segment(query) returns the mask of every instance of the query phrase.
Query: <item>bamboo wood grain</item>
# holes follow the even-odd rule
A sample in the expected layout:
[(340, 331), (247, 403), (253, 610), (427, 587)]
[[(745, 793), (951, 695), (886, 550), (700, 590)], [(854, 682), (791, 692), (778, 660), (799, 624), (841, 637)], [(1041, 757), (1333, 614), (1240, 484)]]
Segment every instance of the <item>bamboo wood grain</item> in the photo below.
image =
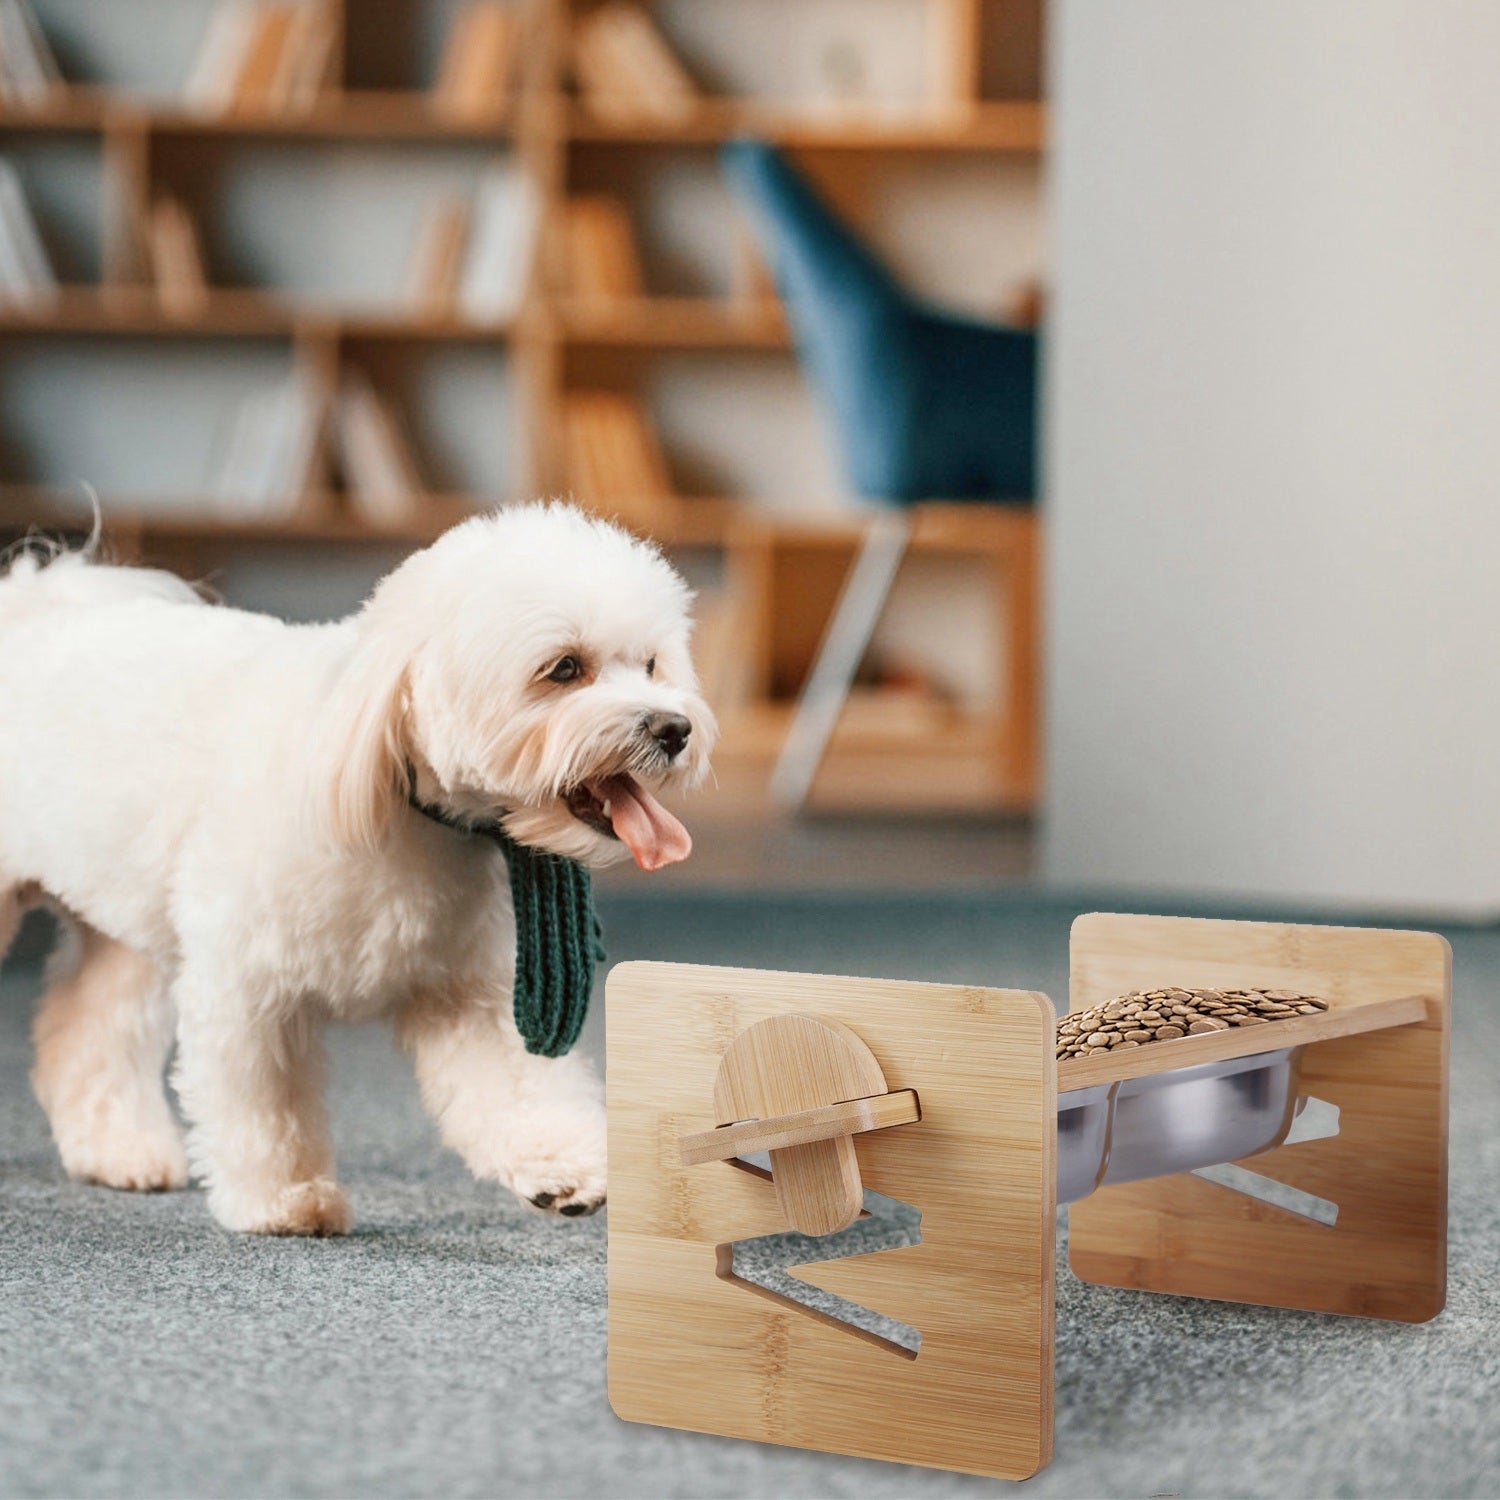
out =
[[(627, 1420), (1010, 1478), (1026, 1478), (1051, 1456), (1055, 1166), (1054, 1017), (1045, 996), (1024, 992), (634, 962), (614, 968), (607, 989), (611, 1184), (609, 1264), (609, 1390), (613, 1409)], [(721, 1058), (737, 1036), (766, 1017), (798, 1013), (844, 1023), (871, 1048), (892, 1091), (912, 1090), (921, 1098), (921, 1124), (852, 1137), (865, 1185), (922, 1210), (921, 1243), (899, 1253), (842, 1260), (837, 1269), (858, 1272), (860, 1301), (920, 1329), (917, 1358), (734, 1278), (730, 1248), (736, 1242), (784, 1227), (771, 1182), (725, 1162), (683, 1166), (680, 1138), (715, 1124), (714, 1085)], [(798, 1269), (799, 1279), (821, 1285), (836, 1268), (822, 1263)]]
[(835, 1135), (853, 1135), (917, 1122), (921, 1116), (916, 1093), (908, 1089), (760, 1120), (747, 1121), (685, 1136), (679, 1144), (683, 1165), (696, 1165), (826, 1139)]
[[(1070, 1263), (1081, 1279), (1127, 1288), (1407, 1321), (1425, 1321), (1443, 1309), (1446, 1293), (1448, 1036), (1451, 972), (1449, 945), (1438, 935), (1415, 932), (1095, 914), (1078, 918), (1072, 934), (1072, 1010), (1086, 1009), (1135, 987), (1236, 985), (1292, 988), (1319, 995), (1333, 1004), (1301, 1051), (1301, 1090), (1340, 1109), (1337, 1136), (1285, 1146), (1247, 1160), (1247, 1169), (1338, 1204), (1337, 1222), (1326, 1226), (1188, 1174), (1104, 1188), (1070, 1208)], [(1175, 1042), (1140, 1048), (1140, 1052), (1175, 1052)], [(1079, 1086), (1080, 1073), (1069, 1070), (1068, 1086)], [(1379, 1029), (1346, 1029), (1375, 1020)]]

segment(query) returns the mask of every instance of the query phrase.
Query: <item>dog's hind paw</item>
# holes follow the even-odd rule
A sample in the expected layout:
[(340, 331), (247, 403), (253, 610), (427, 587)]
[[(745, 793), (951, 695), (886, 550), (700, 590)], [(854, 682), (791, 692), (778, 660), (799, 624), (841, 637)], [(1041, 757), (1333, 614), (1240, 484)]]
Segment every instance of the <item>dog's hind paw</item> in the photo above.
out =
[(187, 1186), (188, 1162), (181, 1140), (173, 1134), (140, 1132), (127, 1130), (87, 1141), (71, 1141), (61, 1145), (62, 1165), (72, 1179), (121, 1190), (149, 1192), (176, 1190)]
[(253, 1207), (237, 1207), (238, 1211), (224, 1212), (222, 1204), (215, 1204), (215, 1212), (225, 1227), (243, 1232), (283, 1236), (327, 1237), (346, 1234), (352, 1226), (352, 1212), (346, 1195), (331, 1178), (317, 1178), (283, 1187), (267, 1204)]

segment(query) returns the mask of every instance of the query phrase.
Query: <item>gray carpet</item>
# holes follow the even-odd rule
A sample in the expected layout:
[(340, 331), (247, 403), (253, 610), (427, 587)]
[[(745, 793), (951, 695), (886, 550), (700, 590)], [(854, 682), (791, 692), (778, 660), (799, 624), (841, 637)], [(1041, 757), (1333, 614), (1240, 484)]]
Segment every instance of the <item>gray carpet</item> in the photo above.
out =
[[(0, 988), (0, 1496), (306, 1496), (931, 1497), (1001, 1493), (995, 1482), (630, 1426), (614, 1419), (604, 1398), (605, 1223), (543, 1224), (471, 1180), (439, 1146), (418, 1109), (407, 1069), (380, 1031), (353, 1031), (335, 1038), (335, 1104), (343, 1177), (354, 1193), (360, 1228), (343, 1242), (281, 1242), (230, 1238), (210, 1224), (198, 1193), (146, 1198), (71, 1185), (61, 1175), (27, 1084), (26, 1030), (36, 970), (20, 961)], [(1058, 1275), (1057, 1458), (1025, 1491), (1040, 1496), (1493, 1496), (1500, 1493), (1500, 1210), (1500, 932), (1451, 932), (1455, 955), (1451, 1294), (1447, 1312), (1431, 1326), (1409, 1327), (1110, 1292)], [(606, 910), (613, 958), (650, 957), (1018, 985), (1066, 995), (1067, 933), (1077, 906), (1020, 895), (762, 899), (614, 897)]]

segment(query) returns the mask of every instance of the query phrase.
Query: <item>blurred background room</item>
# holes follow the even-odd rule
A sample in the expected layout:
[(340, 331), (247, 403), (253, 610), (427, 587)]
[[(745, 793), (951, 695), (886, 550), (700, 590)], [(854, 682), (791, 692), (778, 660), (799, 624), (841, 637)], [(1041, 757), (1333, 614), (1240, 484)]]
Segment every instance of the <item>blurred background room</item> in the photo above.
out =
[[(712, 782), (680, 806), (697, 845), (687, 864), (649, 878), (626, 865), (600, 879), (611, 955), (1038, 987), (1066, 1009), (1068, 924), (1086, 908), (1441, 924), (1456, 946), (1457, 1193), (1484, 1238), (1454, 1252), (1491, 1257), (1500, 1229), (1478, 1186), (1495, 1161), (1500, 962), (1500, 515), (1500, 9), (1479, 0), (654, 0), (0, 0), (0, 544), (36, 530), (86, 536), (96, 495), (111, 556), (172, 568), (236, 604), (312, 621), (346, 614), (400, 558), (477, 509), (561, 495), (655, 539), (698, 590), (697, 661), (723, 731)], [(361, 1385), (363, 1311), (352, 1311), (346, 1357), (314, 1395), (286, 1350), (268, 1352), (290, 1437), (260, 1445), (220, 1417), (191, 1363), (161, 1375), (170, 1444), (114, 1433), (129, 1460), (56, 1458), (67, 1404), (31, 1406), (12, 1488), (29, 1493), (853, 1493), (960, 1492), (940, 1478), (779, 1453), (773, 1463), (613, 1426), (585, 1380), (581, 1439), (541, 1414), (523, 1452), (486, 1426), (483, 1394), (434, 1388), (416, 1349), (389, 1388)], [(1202, 1402), (1241, 1403), (1226, 1324), (1201, 1321), (1191, 1400), (1126, 1416), (1140, 1368), (1092, 1400), (1088, 1358), (1059, 1331), (1059, 1458), (1036, 1493), (1483, 1494), (1496, 1451), (1474, 1415), (1445, 1407), (1485, 1312), (1458, 1292), (1443, 1361), (1392, 1372), (1350, 1336), (1280, 1371), (1287, 1447), (1215, 1448), (1194, 1423)], [(334, 1053), (350, 1186), (407, 1256), (434, 1213), (468, 1251), (536, 1235), (442, 1161), (398, 1062), (357, 1035)], [(1, 1132), (52, 1207), (69, 1194), (20, 1078), (41, 930), (33, 925), (8, 972)], [(586, 1297), (568, 1346), (602, 1381), (602, 1313)], [(1404, 1465), (1421, 1413), (1443, 1410), (1447, 1455)], [(531, 1378), (522, 1351), (476, 1343), (497, 1384)], [(587, 1225), (578, 1267), (547, 1238), (564, 1275), (600, 1273), (604, 1231)], [(432, 1281), (437, 1336), (478, 1340), (460, 1312)], [(548, 1443), (574, 1451), (579, 1488), (549, 1488)], [(1326, 1456), (1315, 1430), (1365, 1431), (1361, 1453)], [(418, 1438), (381, 1446), (397, 1407)]]
[[(309, 620), (345, 613), (398, 557), (474, 509), (540, 495), (568, 496), (660, 541), (699, 590), (699, 665), (724, 729), (714, 788), (695, 802), (700, 864), (688, 880), (881, 880), (874, 853), (909, 841), (861, 822), (903, 818), (923, 878), (982, 881), (1025, 874), (1039, 793), (1038, 534), (1029, 474), (1025, 493), (922, 494), (890, 593), (857, 612), (854, 657), (791, 807), (835, 816), (810, 835), (767, 823), (773, 768), (871, 515), (892, 495), (858, 493), (829, 399), (800, 361), (770, 269), (779, 248), (725, 175), (720, 148), (745, 133), (783, 148), (904, 288), (978, 319), (1035, 322), (1047, 274), (1040, 3), (984, 0), (694, 0), (663, 6), (368, 0), (249, 5), (227, 0), (8, 3), (0, 146), (6, 210), (0, 446), (7, 531), (88, 518), (83, 485), (97, 489), (114, 551), (207, 579), (226, 600)], [(1026, 383), (1014, 401), (1032, 424), (1035, 391)]]

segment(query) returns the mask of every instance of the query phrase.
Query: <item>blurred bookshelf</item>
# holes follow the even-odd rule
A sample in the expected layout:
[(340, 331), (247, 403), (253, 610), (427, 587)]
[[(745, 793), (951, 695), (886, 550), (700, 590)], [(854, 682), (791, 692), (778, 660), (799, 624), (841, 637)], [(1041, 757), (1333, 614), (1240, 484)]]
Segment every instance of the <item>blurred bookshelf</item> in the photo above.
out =
[[(724, 429), (701, 412), (661, 416), (658, 386), (694, 391), (725, 363), (745, 385), (798, 379), (786, 319), (746, 227), (718, 231), (690, 258), (651, 214), (673, 185), (724, 226), (739, 222), (714, 168), (717, 146), (743, 132), (783, 144), (863, 227), (881, 223), (883, 173), (936, 176), (930, 164), (1012, 162), (1024, 215), (1046, 143), (1037, 0), (879, 0), (895, 39), (921, 37), (921, 83), (888, 90), (850, 47), (852, 0), (804, 0), (801, 19), (830, 6), (818, 77), (782, 87), (774, 44), (744, 78), (712, 44), (715, 25), (764, 37), (782, 12), (768, 0), (507, 0), (183, 0), (169, 14), (190, 17), (157, 47), (135, 32), (162, 12), (136, 0), (0, 0), (0, 234), (19, 195), (44, 267), (0, 243), (0, 528), (78, 522), (74, 477), (97, 483), (116, 551), (198, 574), (234, 548), (421, 545), (473, 510), (539, 493), (570, 495), (657, 539), (704, 585), (700, 645), (706, 685), (725, 730), (718, 766), (721, 800), (754, 808), (863, 532), (857, 514), (768, 503), (712, 452)], [(976, 698), (907, 669), (863, 674), (813, 786), (813, 807), (1026, 811), (1037, 798), (1037, 520), (1030, 509), (944, 504), (917, 507), (912, 562), (963, 560), (986, 601), (969, 645), (990, 655), (989, 688)], [(82, 389), (123, 370), (186, 392), (175, 433), (136, 445), (172, 463), (159, 484), (144, 460), (116, 480), (104, 423), (93, 455), (38, 440), (38, 404), (10, 400), (29, 370), (45, 386)], [(319, 239), (348, 219), (346, 260), (303, 249), (260, 183), (316, 182), (323, 163), (347, 163), (368, 202), (333, 193), (323, 215), (301, 209)], [(59, 162), (97, 189), (91, 201), (55, 191)], [(384, 281), (340, 268), (379, 258)]]

